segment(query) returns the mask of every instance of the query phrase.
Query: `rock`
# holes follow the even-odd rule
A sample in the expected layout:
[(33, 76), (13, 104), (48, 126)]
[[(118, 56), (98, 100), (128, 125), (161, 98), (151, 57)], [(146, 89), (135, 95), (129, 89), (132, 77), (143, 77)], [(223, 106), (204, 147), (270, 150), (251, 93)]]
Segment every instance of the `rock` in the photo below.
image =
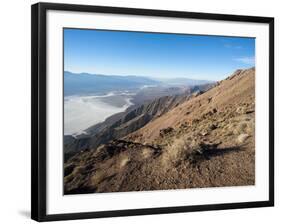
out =
[(200, 133), (202, 134), (200, 135), (204, 136), (208, 135), (208, 132), (206, 131), (204, 131)]
[(236, 110), (237, 113), (241, 114), (245, 114), (246, 112), (246, 111), (245, 107), (238, 107)]
[(174, 131), (175, 130), (171, 127), (169, 127), (165, 129), (161, 129), (160, 132), (160, 136), (163, 137), (167, 134), (168, 134)]
[(212, 123), (209, 127), (209, 130), (215, 130), (217, 127), (217, 125), (213, 124)]
[(216, 113), (217, 113), (217, 109), (215, 108), (214, 108), (203, 115), (205, 115), (205, 118), (207, 116), (211, 116)]
[(201, 121), (198, 119), (193, 119), (192, 121), (192, 125), (195, 124), (199, 123)]
[(237, 137), (237, 141), (240, 143), (244, 143), (246, 140), (247, 138), (248, 140), (249, 135), (247, 134), (241, 134)]

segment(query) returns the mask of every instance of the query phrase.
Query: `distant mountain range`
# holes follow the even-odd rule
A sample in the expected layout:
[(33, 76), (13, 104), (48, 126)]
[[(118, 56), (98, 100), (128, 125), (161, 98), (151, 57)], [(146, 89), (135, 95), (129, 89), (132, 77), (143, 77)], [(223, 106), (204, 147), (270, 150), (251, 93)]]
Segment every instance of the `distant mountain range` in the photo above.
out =
[(156, 85), (161, 82), (144, 77), (136, 76), (128, 76), (106, 75), (93, 74), (83, 73), (73, 73), (65, 71), (64, 74), (64, 92), (65, 96), (72, 95), (80, 94), (101, 93), (106, 93), (112, 91), (117, 91), (128, 90), (142, 87), (148, 85)]
[(164, 85), (168, 85), (177, 86), (175, 85), (188, 86), (201, 85), (206, 84), (212, 82), (205, 80), (197, 80), (182, 78), (165, 79), (161, 80), (155, 80), (147, 77), (139, 76), (129, 76), (107, 75), (96, 74), (82, 73), (74, 73), (66, 71), (64, 73), (64, 95), (67, 96), (71, 95), (94, 94), (103, 94), (112, 91), (134, 90), (147, 86)]

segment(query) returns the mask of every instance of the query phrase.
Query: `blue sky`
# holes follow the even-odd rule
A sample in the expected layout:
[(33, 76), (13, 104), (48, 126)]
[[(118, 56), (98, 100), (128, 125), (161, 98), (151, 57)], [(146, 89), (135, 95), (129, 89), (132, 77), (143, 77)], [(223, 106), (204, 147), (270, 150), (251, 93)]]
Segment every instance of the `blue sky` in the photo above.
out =
[(216, 36), (208, 36), (177, 34), (160, 34), (154, 33), (114, 31), (94, 30), (72, 29), (64, 29), (64, 70), (76, 73), (81, 73), (83, 72), (96, 74), (115, 75), (128, 75), (147, 76), (157, 79), (183, 77), (195, 79), (214, 80), (221, 80), (228, 76), (235, 70), (239, 68), (247, 68), (255, 66), (255, 38), (249, 38), (228, 37)]

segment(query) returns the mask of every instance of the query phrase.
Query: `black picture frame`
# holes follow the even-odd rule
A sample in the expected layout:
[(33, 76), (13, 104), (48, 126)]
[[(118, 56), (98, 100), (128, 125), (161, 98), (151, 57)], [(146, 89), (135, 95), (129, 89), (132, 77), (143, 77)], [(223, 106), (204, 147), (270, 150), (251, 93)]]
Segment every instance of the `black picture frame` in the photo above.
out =
[[(263, 207), (274, 206), (274, 18), (266, 17), (231, 15), (219, 14), (201, 13), (178, 11), (171, 11), (144, 9), (111, 7), (65, 4), (44, 3), (32, 4), (32, 16), (31, 21), (32, 29), (31, 34), (32, 38), (31, 57), (32, 61), (31, 68), (32, 77), (31, 90), (32, 99), (31, 112), (32, 139), (31, 172), (32, 176), (31, 189), (31, 218), (38, 221), (47, 221), (94, 218), (141, 215), (171, 213), (216, 210), (246, 208)], [(211, 20), (249, 22), (269, 24), (269, 106), (269, 200), (263, 201), (237, 203), (215, 204), (189, 206), (167, 207), (122, 210), (91, 212), (47, 215), (46, 210), (46, 131), (47, 126), (46, 101), (46, 14), (47, 10), (57, 10), (81, 12), (94, 12), (131, 15), (154, 16), (181, 18), (187, 18)]]

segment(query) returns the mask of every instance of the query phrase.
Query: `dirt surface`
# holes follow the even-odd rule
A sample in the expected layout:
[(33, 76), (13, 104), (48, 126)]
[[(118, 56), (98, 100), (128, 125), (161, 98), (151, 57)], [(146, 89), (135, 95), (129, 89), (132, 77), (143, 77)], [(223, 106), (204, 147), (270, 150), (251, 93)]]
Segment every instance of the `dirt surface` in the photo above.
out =
[(212, 187), (254, 185), (255, 181), (255, 72), (253, 67), (247, 70), (237, 70), (232, 76), (220, 82), (214, 87), (204, 93), (198, 93), (168, 112), (150, 122), (142, 128), (121, 139), (115, 140), (96, 149), (91, 149), (78, 153), (64, 164), (64, 185), (66, 194), (102, 192), (115, 192), (153, 190)]

